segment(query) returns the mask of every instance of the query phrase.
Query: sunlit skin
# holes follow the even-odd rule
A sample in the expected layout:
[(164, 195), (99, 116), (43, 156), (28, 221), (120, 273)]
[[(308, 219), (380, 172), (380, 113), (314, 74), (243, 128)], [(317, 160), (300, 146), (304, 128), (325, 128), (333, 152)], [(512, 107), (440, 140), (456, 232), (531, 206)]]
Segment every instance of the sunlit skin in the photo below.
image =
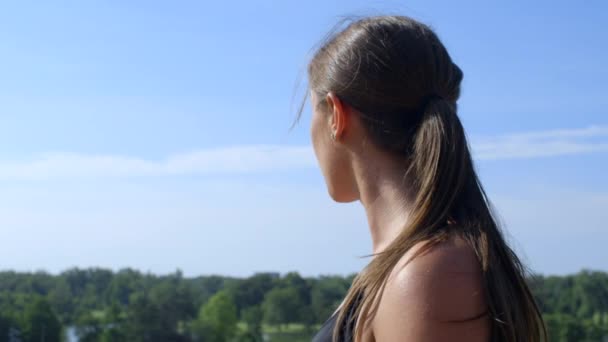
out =
[[(378, 311), (370, 325), (365, 328), (364, 341), (394, 342), (403, 341), (429, 342), (452, 341), (484, 342), (490, 339), (490, 323), (487, 315), (476, 318), (486, 312), (486, 304), (483, 293), (481, 268), (474, 253), (462, 239), (454, 236), (447, 241), (412, 259), (413, 255), (424, 243), (415, 246), (403, 256), (390, 275), (379, 303)], [(413, 203), (412, 193), (404, 176), (407, 165), (406, 158), (382, 150), (373, 144), (355, 110), (331, 92), (323, 97), (311, 92), (311, 100), (313, 111), (311, 123), (311, 137), (314, 150), (331, 198), (338, 202), (360, 201), (366, 212), (374, 253), (380, 252), (397, 237), (407, 222), (410, 203)], [(326, 100), (325, 106), (318, 104)]]

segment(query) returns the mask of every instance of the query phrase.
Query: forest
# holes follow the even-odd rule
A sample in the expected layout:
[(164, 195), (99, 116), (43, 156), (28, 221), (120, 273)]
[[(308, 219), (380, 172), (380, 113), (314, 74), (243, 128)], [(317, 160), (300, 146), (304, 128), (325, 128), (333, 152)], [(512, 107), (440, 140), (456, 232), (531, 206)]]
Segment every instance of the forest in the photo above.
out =
[[(156, 275), (131, 269), (115, 271), (98, 268), (81, 269), (73, 268), (58, 274), (51, 274), (42, 271), (30, 273), (8, 271), (0, 272), (0, 341), (40, 342), (73, 341), (90, 342), (129, 341), (140, 342), (173, 341), (180, 342), (309, 341), (316, 330), (331, 315), (349, 288), (354, 276), (333, 276), (303, 277), (296, 273), (259, 273), (246, 278), (215, 276), (186, 277), (178, 270), (168, 275)], [(608, 273), (596, 271), (584, 270), (576, 274), (564, 276), (530, 276), (528, 280), (545, 318), (551, 341), (604, 341), (608, 336)]]

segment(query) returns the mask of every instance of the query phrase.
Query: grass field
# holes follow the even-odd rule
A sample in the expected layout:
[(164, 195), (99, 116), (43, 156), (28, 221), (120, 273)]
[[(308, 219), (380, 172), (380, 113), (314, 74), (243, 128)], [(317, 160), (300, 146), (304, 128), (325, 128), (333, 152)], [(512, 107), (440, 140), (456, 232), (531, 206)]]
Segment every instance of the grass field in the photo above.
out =
[(272, 334), (269, 334), (269, 337), (268, 342), (310, 342), (312, 337), (313, 336), (309, 333), (276, 333)]
[[(272, 325), (263, 325), (262, 329), (267, 342), (310, 342), (314, 332), (318, 329), (317, 325), (310, 330), (307, 330), (305, 326), (301, 324), (289, 324), (278, 327), (280, 326)], [(245, 330), (247, 325), (243, 322), (239, 322), (237, 327), (241, 330)]]

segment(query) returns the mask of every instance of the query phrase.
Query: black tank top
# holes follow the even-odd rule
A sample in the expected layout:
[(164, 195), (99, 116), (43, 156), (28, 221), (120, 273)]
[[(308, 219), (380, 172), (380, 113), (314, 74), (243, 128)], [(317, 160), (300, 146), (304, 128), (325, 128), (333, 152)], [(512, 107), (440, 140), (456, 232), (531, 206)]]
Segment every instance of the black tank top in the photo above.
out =
[[(340, 342), (353, 342), (354, 324), (354, 320), (352, 320), (354, 314), (357, 306), (363, 298), (359, 295), (353, 306), (349, 310), (345, 321), (346, 323), (340, 328), (340, 332), (338, 340)], [(315, 336), (313, 337), (312, 342), (333, 342), (333, 333), (337, 322), (338, 316), (337, 312), (326, 321)]]
[[(336, 324), (337, 318), (337, 314), (335, 314), (329, 319), (325, 323), (320, 329), (317, 334), (313, 337), (312, 342), (333, 342), (332, 337), (333, 339), (333, 332)], [(350, 329), (341, 329), (341, 335), (339, 341), (342, 342), (352, 342), (352, 334), (353, 330), (351, 326)]]

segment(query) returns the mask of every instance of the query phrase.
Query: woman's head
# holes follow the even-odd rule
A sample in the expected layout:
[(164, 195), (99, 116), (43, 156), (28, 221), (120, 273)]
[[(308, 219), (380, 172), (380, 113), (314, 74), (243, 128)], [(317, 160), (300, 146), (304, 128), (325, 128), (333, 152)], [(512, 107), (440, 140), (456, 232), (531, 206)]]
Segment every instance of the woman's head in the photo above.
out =
[[(456, 111), (463, 76), (436, 35), (429, 27), (410, 18), (401, 16), (381, 16), (355, 20), (341, 31), (331, 36), (316, 52), (309, 65), (308, 72), (313, 112), (311, 132), (315, 151), (332, 197), (340, 202), (359, 199), (352, 166), (352, 157), (367, 148), (403, 164), (411, 199), (411, 211), (400, 235), (380, 253), (376, 254), (368, 266), (355, 280), (344, 303), (347, 309), (362, 292), (364, 297), (356, 312), (355, 336), (361, 337), (364, 328), (372, 319), (388, 275), (402, 256), (418, 242), (427, 241), (426, 248), (431, 248), (451, 234), (458, 234), (466, 240), (476, 253), (483, 271), (488, 308), (493, 317), (493, 341), (531, 341), (540, 339), (544, 331), (539, 311), (525, 282), (524, 269), (516, 256), (507, 245), (492, 215), (488, 201), (475, 172), (464, 131)], [(338, 320), (345, 324), (346, 314), (343, 308)]]
[[(402, 138), (404, 131), (399, 132), (395, 129), (406, 129), (418, 121), (426, 103), (435, 96), (455, 104), (459, 96), (462, 72), (452, 61), (446, 50), (434, 32), (427, 26), (412, 19), (401, 16), (385, 16), (368, 18), (353, 22), (344, 30), (330, 39), (317, 51), (309, 65), (308, 71), (310, 90), (323, 100), (328, 93), (333, 92), (341, 99), (373, 121), (368, 124), (375, 134), (374, 138), (385, 147), (397, 151), (402, 151), (404, 142)], [(390, 129), (392, 134), (384, 134), (373, 129)]]
[[(405, 160), (411, 157), (415, 148), (415, 133), (425, 120), (433, 119), (424, 115), (432, 105), (455, 107), (448, 112), (455, 114), (456, 102), (459, 96), (463, 73), (454, 63), (434, 32), (428, 27), (409, 18), (400, 16), (370, 17), (351, 23), (347, 28), (327, 41), (316, 53), (309, 65), (308, 72), (313, 110), (313, 118), (311, 130), (314, 147), (332, 197), (339, 201), (357, 200), (357, 189), (352, 185), (353, 181), (348, 166), (349, 149), (342, 148), (344, 144), (335, 144), (332, 140), (338, 139), (347, 145), (353, 142), (370, 140), (373, 144), (367, 149), (376, 148), (392, 155), (397, 159)], [(343, 141), (345, 130), (349, 135), (347, 141)]]

